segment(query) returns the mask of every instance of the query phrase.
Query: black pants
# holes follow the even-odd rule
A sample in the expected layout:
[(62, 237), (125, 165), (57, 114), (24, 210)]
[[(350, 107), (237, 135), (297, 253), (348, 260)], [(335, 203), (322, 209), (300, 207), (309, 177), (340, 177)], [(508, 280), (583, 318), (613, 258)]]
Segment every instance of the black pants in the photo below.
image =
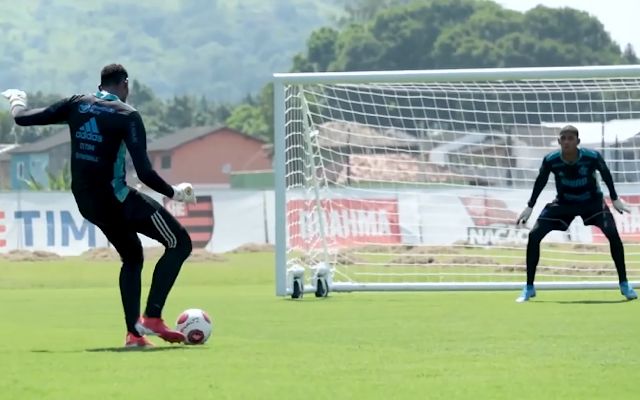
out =
[(609, 240), (611, 254), (614, 261), (620, 282), (627, 280), (623, 245), (616, 226), (615, 221), (607, 205), (599, 198), (597, 201), (580, 204), (560, 204), (556, 202), (548, 203), (541, 213), (529, 234), (526, 259), (527, 269), (527, 284), (533, 285), (536, 270), (540, 255), (540, 244), (543, 238), (550, 232), (555, 230), (566, 231), (575, 217), (580, 216), (585, 225), (597, 226)]
[(114, 223), (97, 224), (104, 234), (120, 255), (122, 263), (119, 282), (126, 323), (128, 331), (136, 334), (135, 325), (140, 315), (141, 275), (144, 259), (142, 245), (137, 233), (142, 234), (159, 242), (165, 247), (165, 252), (158, 261), (154, 271), (146, 307), (145, 315), (149, 317), (161, 317), (162, 311), (169, 293), (175, 282), (183, 263), (190, 254), (192, 249), (191, 240), (186, 230), (168, 211), (152, 198), (132, 189), (123, 203), (123, 220), (114, 219)]

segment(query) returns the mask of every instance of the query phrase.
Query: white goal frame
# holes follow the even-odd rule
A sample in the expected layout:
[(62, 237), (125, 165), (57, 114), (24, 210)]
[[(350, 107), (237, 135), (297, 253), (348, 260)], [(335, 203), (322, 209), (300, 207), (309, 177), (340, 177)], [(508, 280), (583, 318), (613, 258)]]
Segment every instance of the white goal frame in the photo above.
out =
[[(289, 85), (322, 84), (395, 83), (483, 81), (565, 79), (632, 78), (640, 77), (640, 65), (619, 65), (612, 66), (513, 68), (461, 69), (396, 71), (337, 72), (315, 73), (277, 73), (273, 75), (274, 105), (274, 163), (275, 185), (275, 241), (276, 245), (275, 264), (276, 296), (290, 295), (291, 291), (287, 268), (286, 172), (285, 157), (286, 151), (285, 90)], [(330, 291), (342, 292), (359, 291), (420, 291), (467, 290), (515, 290), (522, 288), (522, 283), (507, 282), (439, 283), (335, 283), (329, 282)], [(609, 289), (618, 287), (618, 281), (569, 281), (567, 282), (540, 282), (535, 285), (542, 289)], [(317, 290), (315, 284), (305, 286), (305, 292)]]

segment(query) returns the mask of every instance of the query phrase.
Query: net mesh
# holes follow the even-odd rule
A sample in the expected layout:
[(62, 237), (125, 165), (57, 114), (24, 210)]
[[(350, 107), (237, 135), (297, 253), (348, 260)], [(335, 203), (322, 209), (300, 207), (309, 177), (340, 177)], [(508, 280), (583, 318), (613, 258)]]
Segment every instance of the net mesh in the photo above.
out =
[[(334, 267), (333, 282), (523, 282), (528, 229), (514, 226), (517, 216), (526, 205), (544, 154), (557, 149), (557, 132), (565, 123), (579, 127), (582, 146), (600, 151), (610, 167), (617, 190), (631, 206), (633, 213), (614, 216), (625, 247), (629, 278), (639, 277), (640, 215), (637, 208), (640, 198), (640, 137), (640, 78), (611, 79), (345, 84), (310, 84), (285, 86), (285, 123), (287, 262), (308, 268), (325, 261)], [(607, 241), (597, 228), (587, 227), (578, 217), (566, 232), (552, 232), (543, 241), (537, 280), (615, 280), (616, 276)], [(530, 226), (546, 202), (556, 197), (553, 176), (535, 206)]]

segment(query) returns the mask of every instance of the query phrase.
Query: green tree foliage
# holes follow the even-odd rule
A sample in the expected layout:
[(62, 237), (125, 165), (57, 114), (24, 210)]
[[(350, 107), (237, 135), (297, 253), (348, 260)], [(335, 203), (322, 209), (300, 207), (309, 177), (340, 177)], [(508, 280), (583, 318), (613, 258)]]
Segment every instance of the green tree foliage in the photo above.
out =
[(4, 144), (15, 143), (16, 137), (13, 130), (14, 124), (13, 118), (8, 111), (0, 111), (0, 143)]
[[(349, 9), (344, 25), (337, 32), (323, 27), (311, 33), (306, 50), (293, 58), (293, 71), (405, 70), (410, 69), (506, 67), (523, 67), (622, 64), (639, 63), (633, 47), (628, 46), (623, 53), (618, 44), (613, 41), (598, 19), (584, 12), (568, 8), (556, 9), (540, 6), (523, 13), (506, 9), (491, 1), (459, 0), (416, 0), (409, 2), (398, 2), (394, 7), (378, 6), (385, 1), (362, 0), (353, 4), (362, 10)], [(392, 125), (402, 121), (400, 128), (411, 128), (411, 122), (433, 120), (434, 109), (457, 109), (458, 115), (449, 115), (450, 119), (477, 123), (476, 129), (498, 129), (501, 123), (535, 123), (540, 114), (518, 107), (516, 102), (497, 94), (471, 94), (465, 99), (447, 98), (448, 105), (437, 99), (413, 99), (407, 94), (406, 98), (399, 97), (397, 107), (385, 109), (390, 114), (386, 122), (374, 121), (370, 122)], [(629, 118), (629, 111), (622, 105), (617, 109), (606, 101), (593, 105), (593, 109), (584, 110), (588, 94), (563, 93), (559, 92), (540, 99), (523, 97), (523, 104), (528, 100), (552, 111), (564, 111), (563, 117), (575, 121), (597, 121), (614, 118)], [(376, 114), (372, 106), (376, 93), (361, 94), (358, 102), (351, 102), (353, 109), (351, 115), (354, 120), (366, 123), (366, 116)], [(326, 102), (340, 104), (340, 99), (349, 95), (338, 88)], [(501, 105), (500, 121), (496, 120), (498, 102), (490, 100), (506, 100)], [(572, 100), (576, 102), (564, 109)]]
[(23, 181), (31, 191), (71, 191), (71, 175), (69, 163), (65, 161), (61, 170), (56, 172), (53, 172), (47, 169), (46, 172), (48, 180), (48, 185), (45, 185), (39, 181), (31, 174), (28, 179), (24, 179)]
[[(488, 67), (518, 67), (638, 63), (637, 55), (629, 44), (622, 52), (596, 18), (584, 12), (568, 8), (555, 9), (539, 6), (524, 13), (506, 9), (491, 1), (459, 0), (333, 0), (322, 4), (300, 0), (229, 2), (197, 0), (159, 2), (143, 0), (134, 3), (116, 0), (100, 9), (80, 7), (68, 0), (29, 0), (38, 6), (23, 9), (0, 5), (0, 15), (8, 16), (0, 27), (4, 58), (0, 62), (0, 85), (29, 79), (52, 85), (41, 88), (53, 93), (60, 89), (51, 83), (61, 82), (74, 87), (94, 87), (96, 65), (87, 65), (74, 56), (72, 64), (63, 58), (58, 65), (35, 62), (31, 53), (26, 64), (26, 47), (46, 57), (68, 53), (79, 46), (93, 55), (87, 59), (111, 59), (106, 49), (131, 59), (132, 87), (129, 101), (141, 112), (150, 137), (162, 136), (189, 125), (225, 125), (268, 140), (273, 138), (272, 86), (266, 84), (257, 95), (250, 95), (275, 71), (289, 69), (294, 72)], [(17, 128), (19, 142), (28, 142), (48, 134), (46, 128)], [(70, 38), (64, 24), (71, 17), (79, 25), (96, 17), (104, 18), (99, 26), (93, 23), (75, 31), (83, 33)], [(11, 118), (0, 110), (0, 140), (13, 143)], [(33, 104), (44, 104), (60, 97), (31, 94)], [(15, 25), (38, 20), (39, 30), (17, 30)], [(321, 27), (333, 12), (338, 23)], [(291, 49), (302, 47), (306, 37), (305, 50), (293, 55)], [(251, 73), (246, 73), (239, 65), (251, 67)], [(225, 100), (242, 98), (236, 105)], [(343, 7), (343, 12), (336, 14), (337, 4)], [(105, 37), (107, 41), (94, 41), (95, 37)]]
[(491, 1), (457, 0), (415, 0), (411, 2), (375, 0), (361, 0), (348, 8), (345, 27), (339, 31), (321, 27), (310, 35), (305, 52), (297, 54), (293, 60), (293, 72), (314, 71), (373, 70), (490, 67), (558, 66), (633, 63), (638, 61), (632, 47), (622, 53), (618, 44), (613, 41), (598, 19), (585, 12), (569, 8), (556, 9), (540, 6), (523, 13), (506, 9)]
[[(232, 105), (212, 101), (203, 96), (199, 97), (186, 95), (178, 96), (165, 100), (158, 97), (151, 88), (134, 79), (131, 83), (130, 95), (128, 101), (133, 106), (141, 113), (147, 132), (148, 137), (152, 139), (189, 126), (223, 125), (232, 112)], [(55, 126), (31, 127), (23, 127), (15, 126), (13, 119), (8, 111), (0, 111), (0, 143), (29, 143), (48, 136), (56, 132), (60, 128)], [(45, 107), (63, 98), (62, 96), (54, 95), (46, 95), (41, 92), (28, 93), (29, 107)], [(269, 110), (260, 107), (261, 112), (267, 117)], [(266, 135), (263, 127), (256, 135)], [(249, 134), (255, 134), (250, 131), (244, 131)]]
[(412, 0), (344, 0), (343, 4), (345, 12), (345, 15), (339, 18), (339, 25), (347, 25), (356, 22), (360, 23), (365, 22), (371, 19), (380, 11), (386, 8), (395, 7), (399, 5), (410, 3)]
[(226, 125), (237, 130), (253, 135), (269, 142), (273, 142), (273, 86), (270, 84), (264, 87), (257, 99), (249, 98), (242, 104), (233, 109), (232, 113), (226, 120)]
[(304, 46), (304, 41), (312, 30), (326, 24), (340, 9), (335, 0), (326, 1), (292, 0), (135, 0), (112, 0), (105, 2), (66, 0), (25, 0), (19, 3), (0, 1), (0, 72), (0, 88), (19, 86), (28, 91), (39, 89), (49, 93), (73, 93), (93, 90), (98, 84), (100, 67), (107, 62), (123, 62), (133, 77), (150, 85), (163, 98), (188, 94), (223, 102), (238, 101), (248, 94), (259, 91), (274, 71), (286, 71), (289, 67), (292, 56)]

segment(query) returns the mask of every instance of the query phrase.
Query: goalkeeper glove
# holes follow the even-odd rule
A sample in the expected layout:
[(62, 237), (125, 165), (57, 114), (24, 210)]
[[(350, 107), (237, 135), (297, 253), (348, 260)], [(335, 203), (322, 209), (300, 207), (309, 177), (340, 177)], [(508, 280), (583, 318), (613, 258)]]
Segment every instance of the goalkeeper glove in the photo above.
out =
[(176, 201), (188, 203), (195, 203), (196, 201), (195, 194), (192, 185), (189, 183), (181, 183), (175, 186), (172, 186), (174, 193), (172, 199)]
[(27, 95), (24, 91), (17, 89), (8, 89), (1, 93), (3, 97), (7, 98), (9, 100), (11, 112), (12, 116), (16, 116), (18, 107), (27, 108)]
[(530, 217), (532, 212), (532, 208), (528, 206), (522, 211), (522, 212), (519, 216), (516, 222), (516, 225), (520, 226), (526, 224), (526, 223)]
[(618, 198), (612, 202), (615, 209), (617, 211), (621, 214), (625, 212), (630, 213), (630, 210), (627, 204), (622, 200)]

